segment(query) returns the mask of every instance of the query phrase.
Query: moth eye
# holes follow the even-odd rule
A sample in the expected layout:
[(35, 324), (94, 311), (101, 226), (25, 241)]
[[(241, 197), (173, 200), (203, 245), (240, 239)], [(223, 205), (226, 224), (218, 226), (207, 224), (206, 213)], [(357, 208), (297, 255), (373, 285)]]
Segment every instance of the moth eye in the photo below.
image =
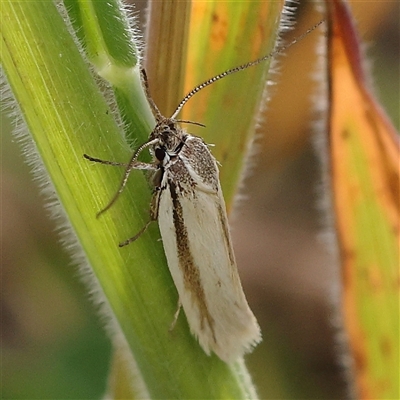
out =
[(163, 158), (164, 160), (166, 154), (164, 149), (160, 148), (156, 148), (155, 151), (155, 156), (159, 161), (163, 161)]
[(165, 142), (169, 137), (170, 137), (171, 133), (169, 130), (165, 130), (167, 131), (163, 131), (162, 134), (161, 134)]

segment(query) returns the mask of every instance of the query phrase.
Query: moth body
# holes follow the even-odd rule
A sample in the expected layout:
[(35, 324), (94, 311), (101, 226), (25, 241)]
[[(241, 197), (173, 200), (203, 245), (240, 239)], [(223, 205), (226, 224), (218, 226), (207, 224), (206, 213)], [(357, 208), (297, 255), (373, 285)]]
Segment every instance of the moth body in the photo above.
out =
[(215, 159), (202, 139), (188, 134), (172, 121), (168, 120), (168, 124), (160, 123), (149, 140), (154, 140), (159, 136), (159, 142), (155, 144), (153, 151), (161, 174), (160, 187), (155, 191), (152, 214), (157, 216), (168, 264), (192, 333), (196, 337), (206, 353), (215, 352), (223, 361), (230, 362), (252, 349), (261, 339), (260, 329), (254, 316), (247, 303), (241, 284), (233, 251), (224, 201), (219, 181), (218, 170)]

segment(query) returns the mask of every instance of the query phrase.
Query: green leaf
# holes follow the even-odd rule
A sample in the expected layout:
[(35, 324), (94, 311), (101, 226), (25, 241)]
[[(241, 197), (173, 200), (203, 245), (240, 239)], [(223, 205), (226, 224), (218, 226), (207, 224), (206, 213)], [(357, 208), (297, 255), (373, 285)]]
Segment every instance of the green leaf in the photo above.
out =
[[(25, 2), (3, 1), (2, 6), (1, 36), (2, 44), (2, 64), (6, 77), (45, 169), (43, 173), (53, 185), (63, 211), (66, 215), (76, 240), (82, 248), (85, 258), (92, 268), (93, 278), (89, 281), (90, 289), (99, 292), (98, 301), (105, 304), (104, 313), (112, 320), (111, 329), (117, 336), (122, 333), (128, 344), (151, 398), (256, 398), (255, 392), (242, 360), (229, 366), (214, 355), (208, 358), (190, 333), (182, 312), (173, 331), (168, 331), (176, 309), (178, 297), (167, 266), (157, 225), (153, 224), (141, 238), (131, 245), (120, 249), (118, 244), (138, 232), (148, 220), (148, 211), (152, 190), (142, 173), (133, 171), (128, 186), (115, 205), (98, 219), (95, 214), (105, 206), (117, 189), (123, 172), (117, 168), (93, 164), (82, 158), (84, 153), (100, 158), (123, 162), (129, 160), (132, 151), (127, 144), (109, 106), (100, 90), (63, 19), (52, 2)], [(154, 123), (140, 83), (136, 51), (125, 16), (118, 2), (67, 2), (70, 15), (80, 41), (95, 69), (112, 85), (120, 114), (124, 120), (128, 139), (144, 141)], [(249, 107), (252, 116), (245, 119), (254, 124), (253, 115), (260, 97), (263, 72), (259, 72), (251, 87), (257, 95), (246, 92), (253, 105)], [(236, 185), (245, 153), (244, 141), (240, 141), (241, 159), (225, 185)], [(275, 40), (272, 36), (267, 47), (259, 46), (257, 57)], [(269, 21), (276, 21), (277, 7), (274, 14), (264, 16)], [(237, 60), (232, 57), (230, 66), (234, 66)], [(215, 73), (226, 67), (224, 63)]]

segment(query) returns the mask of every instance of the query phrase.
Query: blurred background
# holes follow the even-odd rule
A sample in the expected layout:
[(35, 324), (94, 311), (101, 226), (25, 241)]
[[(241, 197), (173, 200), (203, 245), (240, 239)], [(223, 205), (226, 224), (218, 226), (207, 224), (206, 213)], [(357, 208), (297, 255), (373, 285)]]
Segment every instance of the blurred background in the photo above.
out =
[[(320, 175), (318, 158), (313, 150), (311, 135), (314, 116), (310, 108), (311, 103), (314, 42), (311, 38), (290, 48), (280, 60), (280, 71), (266, 115), (268, 131), (258, 137), (259, 151), (253, 160), (256, 165), (241, 191), (247, 198), (236, 207), (232, 224), (235, 249), (246, 295), (262, 327), (264, 342), (246, 359), (261, 398), (278, 399), (344, 399), (346, 394), (345, 383), (335, 340), (334, 290), (340, 282), (335, 260), (320, 237), (324, 230), (323, 219), (318, 211)], [(1, 399), (99, 399), (104, 392), (110, 357), (110, 344), (78, 273), (67, 252), (59, 242), (56, 223), (47, 216), (46, 203), (37, 184), (33, 182), (19, 145), (12, 135), (13, 121), (1, 114), (1, 206), (0, 210), (1, 266)], [(352, 1), (351, 5), (371, 63), (377, 95), (397, 128), (400, 120), (399, 26), (400, 2)], [(303, 2), (297, 17), (296, 28), (288, 37), (298, 36), (316, 21), (310, 6)], [(143, 1), (135, 7), (140, 21), (144, 20)]]

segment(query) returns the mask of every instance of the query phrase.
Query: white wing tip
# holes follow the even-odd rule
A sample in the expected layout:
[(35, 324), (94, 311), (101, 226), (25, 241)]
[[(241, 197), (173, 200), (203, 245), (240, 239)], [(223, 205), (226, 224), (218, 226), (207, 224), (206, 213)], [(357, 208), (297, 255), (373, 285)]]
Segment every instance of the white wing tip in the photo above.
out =
[(258, 323), (253, 315), (253, 320), (242, 331), (220, 333), (215, 340), (212, 334), (203, 332), (202, 334), (198, 335), (194, 332), (193, 333), (198, 337), (199, 343), (207, 355), (210, 355), (211, 351), (215, 353), (220, 359), (227, 363), (231, 363), (242, 357), (247, 353), (250, 353), (262, 340), (261, 332)]
[(247, 353), (251, 353), (258, 344), (262, 339), (260, 329), (256, 321), (240, 336), (234, 336), (230, 337), (228, 343), (215, 343), (213, 350), (217, 356), (227, 363), (231, 363), (235, 361), (239, 358), (244, 356)]

